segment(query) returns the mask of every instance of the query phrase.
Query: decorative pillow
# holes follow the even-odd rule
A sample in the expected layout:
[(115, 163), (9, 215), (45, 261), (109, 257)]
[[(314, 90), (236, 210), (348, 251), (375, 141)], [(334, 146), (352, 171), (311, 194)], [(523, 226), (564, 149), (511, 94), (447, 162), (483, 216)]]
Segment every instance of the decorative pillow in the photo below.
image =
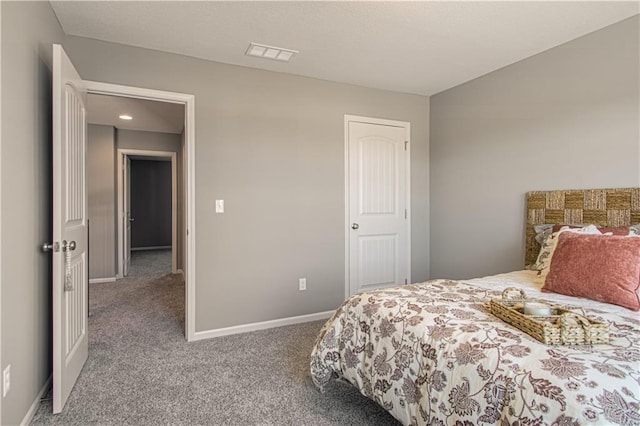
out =
[(557, 224), (537, 224), (533, 226), (534, 230), (536, 234), (535, 239), (541, 247), (544, 242), (553, 231), (553, 227)]
[[(533, 264), (531, 269), (541, 271), (546, 268), (548, 268), (548, 264), (552, 251), (555, 246), (556, 238), (559, 233), (565, 231), (584, 233), (591, 233), (600, 234), (600, 232), (595, 225), (588, 225), (581, 228), (572, 228), (569, 226), (563, 226), (549, 235), (543, 242), (536, 262)], [(554, 225), (548, 229), (553, 229)]]
[[(557, 232), (564, 227), (568, 227), (572, 229), (583, 228), (589, 225), (579, 224), (574, 224), (570, 225), (562, 224), (537, 224), (532, 226), (536, 234), (535, 239), (540, 245), (539, 259), (542, 253), (543, 257), (548, 256), (548, 252), (543, 254), (545, 243), (554, 232)], [(602, 234), (609, 233), (613, 235), (640, 235), (640, 224), (636, 224), (631, 226), (609, 227), (597, 227)], [(539, 260), (534, 263), (527, 266), (528, 269), (535, 270), (540, 270), (541, 266)]]
[(640, 310), (640, 300), (637, 293), (640, 283), (640, 237), (596, 235), (571, 232), (562, 232), (558, 235), (555, 249), (552, 254), (549, 271), (546, 277), (542, 291), (582, 297), (622, 306), (636, 311)]

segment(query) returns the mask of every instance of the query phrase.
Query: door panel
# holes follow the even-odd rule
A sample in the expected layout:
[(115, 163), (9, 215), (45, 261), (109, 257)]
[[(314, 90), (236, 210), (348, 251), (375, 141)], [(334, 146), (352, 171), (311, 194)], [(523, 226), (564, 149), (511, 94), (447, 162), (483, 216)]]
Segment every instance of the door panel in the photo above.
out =
[(378, 136), (364, 136), (357, 142), (360, 167), (359, 208), (360, 215), (397, 215), (398, 178), (399, 168), (397, 156), (397, 146), (394, 140)]
[(363, 289), (369, 287), (376, 287), (393, 285), (397, 282), (398, 270), (398, 235), (381, 235), (361, 236), (358, 238), (359, 242), (359, 287)]
[(408, 153), (406, 149), (407, 129), (402, 127), (350, 121), (348, 127), (349, 179), (349, 216), (351, 226), (349, 230), (349, 290), (351, 294), (369, 289), (402, 284), (409, 280), (409, 247), (407, 187), (407, 167)]
[(53, 267), (53, 413), (61, 412), (88, 356), (87, 316), (88, 312), (88, 267), (87, 263), (88, 233), (86, 183), (86, 114), (85, 105), (86, 93), (81, 79), (61, 46), (53, 45), (53, 238), (54, 242)]
[(76, 290), (65, 292), (66, 315), (65, 322), (67, 338), (65, 340), (65, 353), (68, 355), (76, 351), (78, 346), (82, 344), (82, 337), (86, 330), (86, 322), (84, 317), (81, 313), (85, 308), (87, 294), (83, 290), (82, 282), (86, 274), (86, 267), (85, 254), (82, 255), (73, 259), (70, 263), (68, 280), (70, 286)]

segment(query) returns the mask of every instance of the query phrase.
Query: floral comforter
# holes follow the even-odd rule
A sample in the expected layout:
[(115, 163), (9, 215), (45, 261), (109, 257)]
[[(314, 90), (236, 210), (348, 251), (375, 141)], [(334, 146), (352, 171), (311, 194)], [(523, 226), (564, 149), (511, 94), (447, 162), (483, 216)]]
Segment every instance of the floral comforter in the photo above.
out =
[[(467, 426), (489, 424), (514, 425), (566, 425), (599, 424), (640, 425), (640, 319), (637, 312), (606, 304), (542, 292), (530, 285), (506, 280), (496, 283), (486, 279), (470, 282), (439, 280), (361, 293), (348, 298), (321, 330), (311, 356), (311, 373), (314, 383), (322, 390), (336, 377), (349, 381), (365, 395), (378, 403), (405, 425), (454, 425)], [(590, 346), (548, 346), (494, 317), (487, 310), (486, 303), (490, 298), (498, 297), (506, 286), (524, 287), (529, 298), (537, 298), (557, 303), (608, 323), (610, 328), (610, 344)]]

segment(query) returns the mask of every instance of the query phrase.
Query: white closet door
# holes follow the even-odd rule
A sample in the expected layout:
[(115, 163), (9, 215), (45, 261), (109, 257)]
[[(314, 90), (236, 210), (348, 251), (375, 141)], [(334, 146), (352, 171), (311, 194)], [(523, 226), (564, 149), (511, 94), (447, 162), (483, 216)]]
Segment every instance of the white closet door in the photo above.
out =
[(349, 290), (351, 294), (370, 289), (402, 284), (410, 280), (408, 200), (407, 196), (408, 141), (407, 128), (403, 127), (362, 122), (350, 121), (348, 125), (349, 187)]

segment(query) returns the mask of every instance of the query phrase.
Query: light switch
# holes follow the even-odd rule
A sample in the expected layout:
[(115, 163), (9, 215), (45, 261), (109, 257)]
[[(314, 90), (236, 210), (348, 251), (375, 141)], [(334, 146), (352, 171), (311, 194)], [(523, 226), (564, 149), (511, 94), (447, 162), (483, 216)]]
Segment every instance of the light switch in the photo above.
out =
[(224, 211), (224, 200), (216, 200), (215, 203), (215, 207), (216, 213), (223, 213)]

